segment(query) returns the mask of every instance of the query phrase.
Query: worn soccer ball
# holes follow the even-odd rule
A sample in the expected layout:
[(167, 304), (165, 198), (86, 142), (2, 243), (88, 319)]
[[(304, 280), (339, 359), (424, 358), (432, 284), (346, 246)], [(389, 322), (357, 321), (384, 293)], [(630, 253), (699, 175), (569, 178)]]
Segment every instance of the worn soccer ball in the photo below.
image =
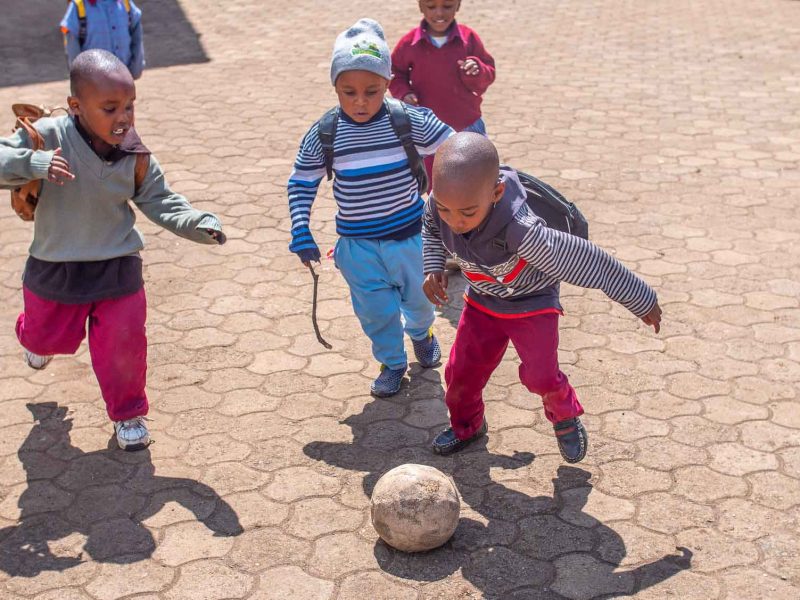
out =
[(371, 517), (373, 526), (378, 534), (388, 545), (405, 552), (416, 552), (428, 550), (441, 546), (452, 536), (458, 524), (460, 509), (460, 498), (453, 480), (433, 467), (414, 464), (404, 464), (385, 473), (376, 484), (371, 499)]

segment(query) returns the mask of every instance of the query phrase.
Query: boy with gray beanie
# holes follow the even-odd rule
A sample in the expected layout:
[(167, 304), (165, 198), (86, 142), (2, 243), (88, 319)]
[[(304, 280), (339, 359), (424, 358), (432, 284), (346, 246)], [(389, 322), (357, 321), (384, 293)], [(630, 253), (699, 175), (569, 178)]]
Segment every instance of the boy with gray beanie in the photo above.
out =
[[(336, 227), (339, 238), (334, 249), (334, 261), (349, 285), (355, 313), (372, 344), (373, 355), (381, 364), (381, 372), (371, 386), (373, 395), (385, 397), (398, 393), (408, 364), (404, 347), (403, 332), (409, 333), (416, 357), (422, 367), (432, 367), (441, 360), (441, 349), (431, 329), (434, 319), (433, 307), (422, 292), (423, 277), (421, 223), (424, 204), (406, 152), (394, 128), (384, 98), (391, 76), (391, 57), (381, 26), (372, 19), (362, 19), (337, 37), (331, 63), (331, 80), (340, 102), (335, 115), (331, 166), (334, 177), (333, 194), (337, 204)], [(322, 256), (308, 226), (311, 208), (321, 181), (327, 170), (325, 152), (320, 136), (320, 120), (313, 125), (303, 138), (288, 184), (289, 207), (292, 220), (292, 240), (289, 247), (307, 267)], [(454, 132), (427, 108), (406, 106), (414, 147), (421, 156), (430, 155)]]

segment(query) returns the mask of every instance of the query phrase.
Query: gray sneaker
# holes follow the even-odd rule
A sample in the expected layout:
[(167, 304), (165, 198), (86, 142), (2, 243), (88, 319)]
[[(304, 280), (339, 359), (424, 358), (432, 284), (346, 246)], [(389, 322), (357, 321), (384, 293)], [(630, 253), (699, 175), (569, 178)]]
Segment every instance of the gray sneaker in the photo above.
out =
[(53, 355), (47, 355), (43, 356), (34, 353), (24, 348), (24, 362), (31, 368), (37, 370), (41, 370), (45, 368), (53, 358)]
[(144, 417), (140, 416), (127, 420), (114, 422), (114, 427), (119, 448), (126, 451), (132, 451), (141, 450), (147, 447), (150, 443), (150, 436)]

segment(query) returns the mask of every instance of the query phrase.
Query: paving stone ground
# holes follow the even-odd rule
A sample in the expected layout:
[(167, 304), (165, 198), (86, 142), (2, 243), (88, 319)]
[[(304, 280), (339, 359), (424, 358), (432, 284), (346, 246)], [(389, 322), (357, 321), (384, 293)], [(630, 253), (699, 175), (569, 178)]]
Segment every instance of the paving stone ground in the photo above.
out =
[[(318, 346), (310, 329), (311, 278), (288, 251), (285, 183), (301, 134), (335, 99), (327, 79), (333, 36), (362, 15), (380, 19), (392, 43), (418, 19), (414, 2), (285, 2), (183, 0), (183, 8), (211, 62), (149, 70), (138, 86), (137, 128), (162, 162), (175, 189), (223, 217), (230, 241), (223, 248), (196, 247), (144, 222), (153, 447), (135, 455), (110, 449), (111, 434), (85, 347), (37, 374), (24, 367), (12, 327), (21, 305), (20, 276), (32, 229), (5, 210), (0, 218), (0, 592), (4, 599), (418, 599), (755, 599), (786, 600), (800, 597), (800, 310), (800, 74), (800, 1), (686, 0), (647, 2), (600, 0), (465, 1), (460, 18), (476, 29), (498, 61), (498, 81), (486, 95), (485, 119), (504, 161), (543, 177), (580, 204), (590, 219), (592, 237), (656, 286), (665, 314), (658, 337), (599, 293), (565, 286), (560, 360), (583, 400), (592, 445), (586, 461), (574, 467), (562, 463), (540, 405), (517, 381), (517, 359), (511, 350), (487, 387), (489, 442), (451, 459), (432, 457), (427, 445), (445, 420), (441, 370), (414, 367), (400, 396), (378, 401), (366, 393), (376, 368), (352, 311), (344, 282), (328, 260), (321, 268), (320, 324), (334, 351)], [(368, 516), (368, 494), (382, 472), (406, 461), (431, 464), (452, 475), (463, 497), (462, 522), (449, 545), (425, 555), (403, 556), (377, 541)], [(0, 108), (14, 101), (57, 102), (67, 94), (64, 81), (0, 90)], [(326, 187), (312, 218), (323, 252), (335, 242), (332, 200)], [(436, 328), (446, 349), (452, 343), (460, 301), (440, 312)], [(0, 112), (0, 131), (11, 127), (10, 113)]]

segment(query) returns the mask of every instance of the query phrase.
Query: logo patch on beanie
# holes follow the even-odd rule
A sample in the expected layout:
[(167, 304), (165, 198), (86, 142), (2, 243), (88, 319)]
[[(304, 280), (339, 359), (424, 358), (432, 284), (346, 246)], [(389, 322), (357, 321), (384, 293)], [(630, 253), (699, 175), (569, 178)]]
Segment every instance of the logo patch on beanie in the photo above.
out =
[(379, 47), (373, 42), (361, 41), (354, 44), (351, 50), (351, 56), (366, 55), (370, 55), (381, 60), (381, 53)]

